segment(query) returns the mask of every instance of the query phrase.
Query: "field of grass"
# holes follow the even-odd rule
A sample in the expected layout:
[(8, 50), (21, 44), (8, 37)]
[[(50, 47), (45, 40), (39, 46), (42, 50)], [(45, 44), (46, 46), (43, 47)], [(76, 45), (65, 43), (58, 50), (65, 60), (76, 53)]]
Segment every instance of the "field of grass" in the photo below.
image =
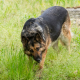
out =
[[(29, 61), (27, 57), (28, 56), (24, 56), (23, 50), (20, 38), (21, 31), (26, 20), (27, 20), (32, 17), (36, 17), (40, 15), (41, 14), (41, 10), (44, 10), (48, 8), (49, 7), (57, 5), (57, 6), (70, 7), (75, 6), (79, 6), (80, 4), (80, 0), (0, 0), (0, 80), (38, 80), (38, 77), (34, 76), (36, 75), (38, 66), (35, 63), (35, 61), (32, 62), (32, 65)], [(80, 80), (80, 27), (77, 27), (75, 24), (74, 26), (72, 25), (71, 27), (74, 34), (74, 36), (71, 42), (71, 54), (69, 54), (65, 47), (63, 47), (60, 43), (59, 46), (60, 52), (58, 54), (51, 48), (48, 50), (47, 55), (45, 62), (43, 71), (41, 75), (41, 79), (39, 80)]]

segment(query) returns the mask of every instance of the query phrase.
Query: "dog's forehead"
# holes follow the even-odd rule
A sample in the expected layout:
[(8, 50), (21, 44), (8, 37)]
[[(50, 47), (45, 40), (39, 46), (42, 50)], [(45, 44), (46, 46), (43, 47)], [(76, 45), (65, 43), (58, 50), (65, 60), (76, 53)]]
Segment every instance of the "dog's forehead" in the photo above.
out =
[(31, 49), (36, 49), (36, 47), (40, 47), (40, 44), (38, 43), (34, 43), (34, 46), (30, 45), (29, 44), (30, 48)]
[(28, 45), (31, 46), (29, 45), (34, 46), (40, 46), (40, 43), (35, 40), (34, 41), (34, 37), (33, 39), (29, 40)]

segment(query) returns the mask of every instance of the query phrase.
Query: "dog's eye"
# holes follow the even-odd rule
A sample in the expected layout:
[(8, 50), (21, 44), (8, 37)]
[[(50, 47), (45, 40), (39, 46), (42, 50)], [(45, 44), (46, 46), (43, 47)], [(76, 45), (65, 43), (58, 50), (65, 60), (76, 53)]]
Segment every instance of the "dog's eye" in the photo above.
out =
[(39, 48), (36, 48), (37, 51), (39, 51)]
[(34, 52), (31, 48), (30, 52)]

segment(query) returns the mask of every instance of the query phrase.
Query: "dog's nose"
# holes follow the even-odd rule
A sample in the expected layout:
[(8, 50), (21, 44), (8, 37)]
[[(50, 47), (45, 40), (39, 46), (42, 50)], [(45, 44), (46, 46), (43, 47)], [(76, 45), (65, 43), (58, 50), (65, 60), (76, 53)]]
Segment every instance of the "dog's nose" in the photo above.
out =
[(42, 59), (38, 58), (36, 60), (39, 64), (41, 60)]
[(43, 57), (38, 56), (34, 57), (36, 56), (33, 56), (34, 60), (38, 62), (39, 64), (41, 62), (42, 58)]

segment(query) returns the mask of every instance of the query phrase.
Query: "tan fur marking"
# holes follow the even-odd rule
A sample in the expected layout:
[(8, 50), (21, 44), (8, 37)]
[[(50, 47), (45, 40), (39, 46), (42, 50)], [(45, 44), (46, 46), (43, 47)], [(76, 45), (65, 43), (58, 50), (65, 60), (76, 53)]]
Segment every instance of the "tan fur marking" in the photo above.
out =
[(48, 36), (48, 37), (46, 41), (46, 43), (47, 49), (49, 47), (51, 43), (51, 39), (49, 35)]
[(40, 44), (39, 43), (35, 43), (34, 46), (35, 50), (37, 48), (35, 47), (40, 47)]
[(42, 60), (41, 60), (39, 69), (41, 70), (43, 68), (45, 59), (46, 58), (47, 50), (48, 49), (46, 49), (42, 56)]
[(71, 24), (70, 21), (69, 14), (66, 19), (66, 20), (62, 26), (62, 32), (61, 30), (60, 40), (63, 45), (66, 45), (67, 49), (68, 47), (69, 53), (70, 51), (70, 47), (71, 37), (70, 24)]
[(44, 65), (44, 63), (46, 56), (49, 45), (51, 43), (51, 39), (49, 35), (48, 36), (46, 40), (46, 42), (45, 49), (46, 49), (44, 53), (42, 55), (42, 61), (40, 63), (40, 68), (38, 69), (42, 69)]
[(28, 51), (24, 51), (25, 54), (30, 54), (30, 52)]

